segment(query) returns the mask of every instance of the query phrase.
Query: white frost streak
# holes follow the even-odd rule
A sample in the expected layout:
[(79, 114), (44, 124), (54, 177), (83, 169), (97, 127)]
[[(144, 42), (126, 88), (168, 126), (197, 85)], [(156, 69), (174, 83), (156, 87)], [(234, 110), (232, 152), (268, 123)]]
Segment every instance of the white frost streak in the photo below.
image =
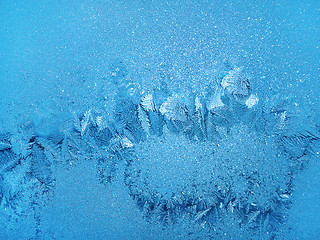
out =
[(87, 128), (89, 121), (91, 117), (91, 110), (88, 110), (84, 115), (84, 117), (81, 122), (81, 135), (83, 136)]
[(195, 221), (197, 221), (207, 214), (211, 209), (211, 207), (207, 209), (198, 213), (195, 218)]

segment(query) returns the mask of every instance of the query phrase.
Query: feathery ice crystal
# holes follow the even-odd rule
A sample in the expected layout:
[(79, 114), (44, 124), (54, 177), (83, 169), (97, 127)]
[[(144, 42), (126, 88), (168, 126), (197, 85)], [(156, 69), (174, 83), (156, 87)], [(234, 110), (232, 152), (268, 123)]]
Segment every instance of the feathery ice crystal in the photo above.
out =
[(309, 160), (315, 150), (312, 144), (318, 140), (317, 131), (310, 127), (301, 127), (295, 108), (290, 106), (290, 102), (275, 96), (269, 99), (262, 100), (254, 93), (249, 80), (239, 67), (232, 69), (214, 85), (208, 86), (207, 91), (199, 93), (191, 92), (182, 94), (171, 90), (164, 82), (160, 88), (144, 93), (136, 84), (130, 83), (127, 70), (124, 64), (120, 62), (119, 66), (112, 65), (109, 80), (116, 91), (104, 106), (71, 113), (53, 112), (48, 116), (21, 124), (14, 133), (3, 132), (0, 136), (0, 162), (1, 166), (0, 185), (0, 211), (6, 213), (8, 221), (28, 215), (28, 211), (33, 210), (37, 226), (36, 234), (41, 234), (41, 203), (54, 192), (54, 167), (58, 165), (69, 164), (87, 160), (94, 161), (97, 168), (97, 176), (102, 184), (112, 184), (117, 174), (124, 174), (124, 183), (130, 195), (144, 214), (147, 221), (160, 223), (167, 226), (189, 222), (191, 226), (199, 226), (206, 236), (221, 238), (228, 232), (230, 238), (234, 235), (241, 238), (262, 237), (264, 233), (270, 238), (276, 236), (285, 218), (285, 211), (290, 205), (291, 196), (294, 190), (294, 177)]

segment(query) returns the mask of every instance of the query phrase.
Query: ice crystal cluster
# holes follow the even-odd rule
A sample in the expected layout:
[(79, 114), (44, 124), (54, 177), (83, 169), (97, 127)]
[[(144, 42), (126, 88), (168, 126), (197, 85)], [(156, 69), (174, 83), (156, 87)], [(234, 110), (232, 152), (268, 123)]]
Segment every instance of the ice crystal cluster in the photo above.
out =
[(184, 224), (188, 225), (188, 238), (193, 239), (201, 232), (202, 236), (215, 239), (271, 239), (281, 235), (281, 226), (285, 221), (286, 211), (290, 206), (291, 196), (294, 191), (294, 179), (308, 162), (316, 150), (314, 143), (318, 141), (318, 131), (306, 123), (302, 125), (304, 119), (300, 118), (299, 111), (289, 98), (271, 95), (268, 99), (261, 99), (253, 90), (249, 79), (240, 68), (235, 67), (229, 70), (204, 92), (182, 92), (172, 91), (166, 82), (157, 88), (149, 91), (142, 91), (138, 85), (131, 82), (125, 65), (121, 62), (112, 65), (109, 76), (105, 79), (115, 92), (94, 107), (76, 112), (64, 112), (53, 110), (39, 118), (31, 119), (21, 124), (12, 132), (3, 130), (0, 136), (0, 210), (6, 217), (2, 224), (8, 228), (14, 228), (25, 219), (29, 217), (36, 219), (36, 235), (41, 235), (41, 208), (47, 199), (54, 195), (55, 183), (55, 170), (57, 166), (75, 164), (80, 161), (92, 161), (96, 167), (96, 176), (102, 184), (107, 186), (114, 183), (117, 174), (121, 174), (128, 193), (145, 217), (146, 222), (161, 224), (164, 228)]

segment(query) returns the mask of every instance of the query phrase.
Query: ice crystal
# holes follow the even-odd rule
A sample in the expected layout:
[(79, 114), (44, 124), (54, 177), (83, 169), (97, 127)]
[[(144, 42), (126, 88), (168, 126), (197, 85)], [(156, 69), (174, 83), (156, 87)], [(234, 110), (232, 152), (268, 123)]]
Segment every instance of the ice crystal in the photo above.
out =
[(117, 174), (123, 174), (124, 183), (130, 196), (150, 223), (159, 223), (164, 227), (188, 225), (189, 233), (195, 235), (195, 228), (199, 228), (206, 237), (234, 239), (238, 236), (245, 239), (252, 238), (272, 238), (278, 233), (281, 225), (285, 220), (286, 209), (290, 206), (291, 196), (294, 191), (294, 178), (309, 161), (308, 157), (316, 152), (318, 138), (317, 131), (306, 125), (301, 128), (298, 111), (289, 101), (278, 96), (263, 100), (252, 89), (249, 81), (240, 68), (232, 69), (204, 92), (199, 93), (191, 92), (181, 93), (172, 91), (163, 83), (161, 87), (143, 94), (138, 85), (130, 83), (129, 74), (125, 64), (121, 61), (113, 64), (110, 69), (109, 79), (117, 97), (111, 99), (110, 106), (96, 105), (78, 112), (46, 109), (29, 121), (17, 127), (14, 133), (0, 133), (1, 209), (11, 220), (27, 214), (28, 209), (32, 209), (37, 226), (36, 236), (40, 236), (41, 213), (42, 199), (54, 194), (55, 170), (57, 166), (68, 166), (88, 160), (95, 165), (97, 179), (107, 187), (115, 181)]
[[(239, 69), (235, 69), (222, 79), (221, 84), (209, 87), (207, 95), (186, 100), (173, 93), (156, 103), (152, 94), (143, 97), (138, 112), (141, 126), (148, 134), (151, 126), (158, 129), (159, 135), (151, 135), (141, 141), (133, 141), (133, 150), (127, 160), (126, 181), (132, 196), (148, 218), (163, 223), (176, 222), (185, 215), (208, 227), (209, 232), (222, 236), (223, 228), (213, 226), (220, 226), (222, 219), (226, 219), (230, 216), (235, 219), (235, 224), (246, 233), (250, 229), (258, 229), (261, 238), (265, 233), (274, 236), (285, 219), (285, 209), (289, 207), (290, 197), (293, 191), (292, 187), (293, 175), (300, 167), (304, 155), (311, 154), (310, 144), (319, 138), (310, 132), (301, 133), (302, 129), (287, 131), (295, 122), (294, 111), (288, 108), (285, 102), (274, 105), (258, 105), (260, 99), (254, 94), (250, 95), (251, 89), (249, 81), (241, 75)], [(158, 121), (154, 122), (150, 117), (150, 113), (156, 113)]]

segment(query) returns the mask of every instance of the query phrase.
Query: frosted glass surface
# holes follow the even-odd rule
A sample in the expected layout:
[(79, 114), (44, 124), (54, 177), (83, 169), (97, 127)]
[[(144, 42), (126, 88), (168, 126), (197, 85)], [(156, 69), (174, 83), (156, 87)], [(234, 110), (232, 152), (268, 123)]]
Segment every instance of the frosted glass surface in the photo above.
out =
[(26, 1), (12, 1), (2, 0), (0, 6), (0, 240), (35, 239), (166, 239), (244, 239), (320, 239), (320, 106), (319, 102), (320, 5), (318, 0), (286, 1), (231, 1), (209, 0), (162, 1), (158, 0)]

